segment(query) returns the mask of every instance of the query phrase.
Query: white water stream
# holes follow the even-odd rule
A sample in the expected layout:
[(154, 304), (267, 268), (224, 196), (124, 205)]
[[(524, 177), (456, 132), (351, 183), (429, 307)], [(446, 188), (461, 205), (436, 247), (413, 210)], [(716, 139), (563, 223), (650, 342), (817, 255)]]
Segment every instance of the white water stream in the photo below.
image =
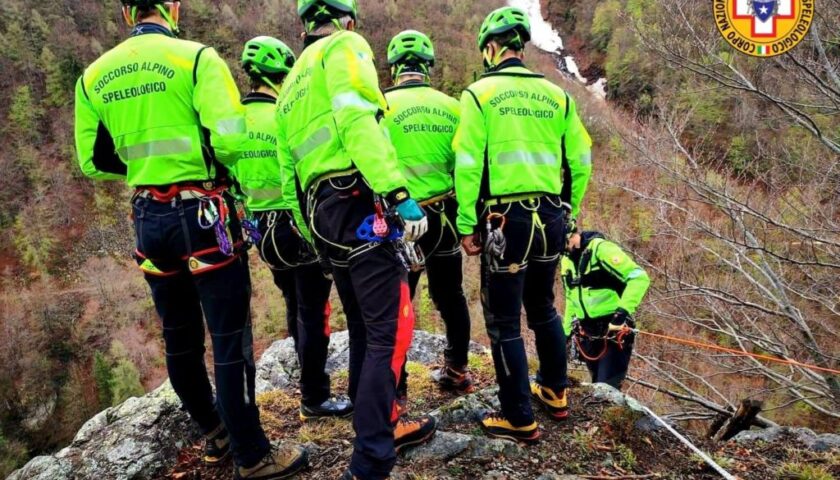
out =
[(606, 99), (606, 79), (601, 78), (591, 84), (581, 73), (572, 55), (564, 55), (564, 43), (560, 34), (543, 17), (541, 10), (540, 0), (507, 0), (508, 5), (523, 9), (528, 15), (530, 19), (532, 32), (532, 43), (538, 48), (556, 56), (558, 63), (558, 71), (563, 74), (575, 79), (584, 84), (591, 93), (601, 99)]

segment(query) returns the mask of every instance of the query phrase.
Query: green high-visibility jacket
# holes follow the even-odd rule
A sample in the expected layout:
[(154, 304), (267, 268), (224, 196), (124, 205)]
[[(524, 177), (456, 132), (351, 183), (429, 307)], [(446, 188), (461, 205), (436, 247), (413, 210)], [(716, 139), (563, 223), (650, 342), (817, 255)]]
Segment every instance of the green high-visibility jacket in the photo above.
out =
[(461, 121), (453, 143), (456, 155), (455, 184), (459, 205), (457, 225), (461, 235), (473, 234), (478, 221), (477, 208), (481, 202), (490, 198), (535, 193), (560, 195), (563, 200), (571, 205), (573, 216), (578, 214), (591, 174), (591, 140), (577, 113), (574, 101), (560, 88), (537, 74), (530, 72), (519, 60), (508, 60), (496, 71), (487, 74), (466, 89), (461, 98)]
[(571, 332), (573, 319), (583, 321), (613, 315), (619, 307), (633, 315), (641, 303), (650, 285), (650, 277), (627, 253), (614, 243), (602, 238), (593, 238), (582, 245), (583, 250), (577, 263), (567, 256), (561, 259), (561, 276), (564, 282), (565, 302), (564, 328), (568, 336)]
[(385, 94), (389, 107), (382, 121), (395, 148), (402, 173), (405, 177), (411, 197), (421, 202), (453, 190), (454, 186), (453, 176), (455, 157), (452, 147), (452, 141), (459, 122), (459, 102), (422, 82), (411, 82), (387, 90)]
[(150, 33), (133, 36), (105, 54), (88, 67), (77, 82), (75, 96), (75, 135), (78, 160), (84, 174), (97, 179), (125, 179), (130, 186), (158, 186), (187, 181), (202, 181), (216, 178), (216, 161), (230, 167), (238, 160), (240, 145), (244, 139), (245, 121), (237, 87), (227, 66), (214, 50), (197, 43), (173, 38), (156, 28)]
[(276, 122), (275, 124), (276, 99), (268, 95), (257, 93), (249, 93), (244, 99), (247, 139), (243, 146), (240, 158), (232, 171), (238, 182), (250, 211), (267, 211), (293, 208), (283, 200), (280, 167), (277, 154)]
[(278, 154), (282, 170), (283, 190), (289, 204), (299, 205), (293, 199), (296, 180), (304, 192), (319, 178), (329, 174), (358, 169), (376, 194), (387, 194), (400, 188), (405, 188), (406, 182), (398, 167), (394, 149), (376, 118), (388, 108), (380, 88), (371, 48), (360, 35), (349, 31), (340, 31), (318, 40), (304, 49), (281, 88), (277, 110)]

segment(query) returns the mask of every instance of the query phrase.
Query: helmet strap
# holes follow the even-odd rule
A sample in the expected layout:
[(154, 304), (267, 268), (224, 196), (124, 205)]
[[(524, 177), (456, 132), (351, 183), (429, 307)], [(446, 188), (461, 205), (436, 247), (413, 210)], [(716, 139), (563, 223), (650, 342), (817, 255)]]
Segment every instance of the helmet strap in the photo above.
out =
[(269, 79), (255, 66), (251, 65), (250, 69), (250, 73), (258, 77), (264, 84), (268, 86), (279, 95), (280, 93), (280, 87)]
[[(401, 63), (394, 64), (391, 68), (392, 79), (395, 80), (401, 76), (413, 74), (418, 75), (422, 75), (426, 77), (430, 77), (430, 68), (427, 62), (419, 62), (415, 64)], [(413, 66), (415, 69), (411, 69)]]
[(132, 6), (131, 8), (130, 6), (129, 12), (130, 26), (133, 27), (136, 25), (137, 21), (138, 12), (138, 8), (136, 6)]
[(164, 5), (159, 4), (155, 7), (167, 23), (173, 33), (177, 36), (180, 30), (177, 22), (173, 18), (170, 14), (168, 10)]

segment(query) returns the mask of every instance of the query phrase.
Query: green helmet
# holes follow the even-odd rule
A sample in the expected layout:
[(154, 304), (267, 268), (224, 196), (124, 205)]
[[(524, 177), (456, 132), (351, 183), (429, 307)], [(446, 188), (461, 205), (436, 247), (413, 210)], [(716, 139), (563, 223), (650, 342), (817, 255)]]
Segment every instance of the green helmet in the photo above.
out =
[(298, 15), (303, 19), (305, 19), (313, 14), (312, 10), (317, 7), (323, 8), (328, 7), (350, 15), (354, 19), (356, 19), (358, 11), (357, 0), (297, 0), (298, 10)]
[(266, 36), (259, 36), (250, 40), (245, 44), (241, 59), (242, 66), (247, 72), (265, 75), (287, 74), (294, 65), (296, 58), (292, 50), (283, 42), (275, 38)]
[(483, 51), (491, 37), (516, 29), (520, 34), (523, 44), (531, 39), (531, 30), (529, 18), (523, 10), (515, 7), (502, 7), (490, 13), (484, 21), (481, 27), (478, 38), (478, 44), (479, 50)]
[(123, 5), (130, 7), (137, 7), (141, 9), (150, 9), (155, 6), (164, 3), (168, 0), (122, 0)]
[(430, 66), (434, 66), (435, 54), (433, 45), (429, 37), (423, 33), (413, 30), (405, 30), (394, 37), (389, 44), (387, 60), (390, 66), (413, 57), (422, 61), (428, 62)]

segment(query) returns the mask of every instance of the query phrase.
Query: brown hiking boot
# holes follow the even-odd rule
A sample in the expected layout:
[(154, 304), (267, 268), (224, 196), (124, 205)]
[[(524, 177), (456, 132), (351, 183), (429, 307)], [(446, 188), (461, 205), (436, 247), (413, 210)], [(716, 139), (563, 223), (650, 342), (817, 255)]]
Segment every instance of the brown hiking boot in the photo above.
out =
[(308, 455), (306, 450), (301, 446), (285, 443), (273, 444), (271, 449), (267, 455), (255, 465), (251, 467), (244, 467), (240, 466), (235, 469), (235, 480), (276, 480), (289, 478), (299, 472), (308, 465)]
[(205, 436), (205, 444), (203, 458), (204, 463), (209, 466), (218, 466), (227, 458), (230, 453), (230, 438), (224, 424), (220, 424), (217, 428)]
[(431, 373), (432, 379), (438, 384), (441, 389), (454, 391), (460, 394), (466, 394), (473, 393), (476, 389), (471, 374), (467, 368), (460, 369), (449, 366), (445, 366)]
[(399, 420), (394, 430), (394, 437), (395, 449), (398, 453), (403, 449), (424, 443), (433, 437), (437, 428), (437, 420), (433, 417), (427, 415), (415, 420), (411, 420), (403, 419)]

